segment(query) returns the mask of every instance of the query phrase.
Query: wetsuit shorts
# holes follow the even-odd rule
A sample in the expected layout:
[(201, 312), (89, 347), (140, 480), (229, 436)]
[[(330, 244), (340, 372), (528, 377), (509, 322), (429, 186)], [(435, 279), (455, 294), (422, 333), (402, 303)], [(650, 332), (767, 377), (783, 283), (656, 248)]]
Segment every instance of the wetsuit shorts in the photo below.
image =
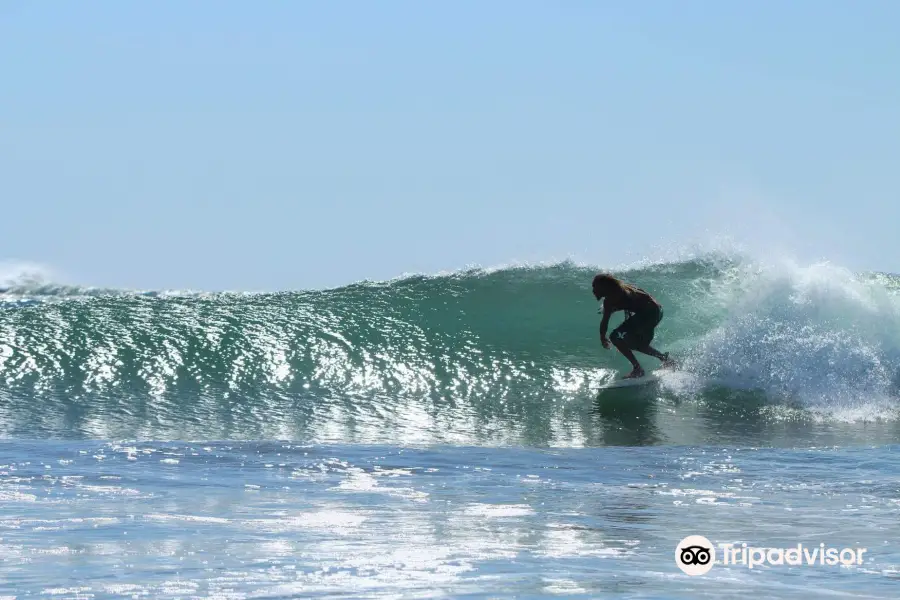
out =
[(627, 348), (634, 349), (642, 349), (650, 345), (654, 337), (655, 329), (663, 317), (662, 309), (653, 307), (633, 314), (611, 333), (612, 340), (624, 340)]

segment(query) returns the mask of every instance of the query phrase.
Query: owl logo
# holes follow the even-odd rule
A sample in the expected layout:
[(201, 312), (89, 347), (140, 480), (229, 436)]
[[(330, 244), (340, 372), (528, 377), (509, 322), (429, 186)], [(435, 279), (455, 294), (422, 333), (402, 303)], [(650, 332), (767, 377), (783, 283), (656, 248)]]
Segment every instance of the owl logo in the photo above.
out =
[(693, 535), (685, 538), (678, 544), (675, 550), (675, 560), (676, 564), (685, 574), (693, 576), (706, 574), (712, 567), (715, 562), (715, 549), (712, 543), (703, 536)]

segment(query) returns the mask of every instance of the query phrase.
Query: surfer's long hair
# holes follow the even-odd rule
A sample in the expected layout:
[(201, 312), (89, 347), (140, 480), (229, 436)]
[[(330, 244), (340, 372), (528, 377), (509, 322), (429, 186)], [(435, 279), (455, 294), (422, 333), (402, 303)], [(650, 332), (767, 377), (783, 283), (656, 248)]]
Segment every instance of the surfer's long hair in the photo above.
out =
[(609, 295), (614, 290), (619, 292), (623, 296), (628, 296), (630, 293), (639, 291), (638, 289), (622, 281), (607, 273), (600, 273), (593, 278), (592, 285), (592, 289), (596, 297), (604, 297)]

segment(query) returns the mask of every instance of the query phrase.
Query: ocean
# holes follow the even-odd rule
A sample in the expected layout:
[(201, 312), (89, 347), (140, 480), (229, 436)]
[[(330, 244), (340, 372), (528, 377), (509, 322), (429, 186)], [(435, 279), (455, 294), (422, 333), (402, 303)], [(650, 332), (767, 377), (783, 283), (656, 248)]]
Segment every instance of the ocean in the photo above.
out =
[[(653, 345), (677, 358), (681, 367), (648, 386), (600, 391), (601, 386), (629, 370), (626, 359), (600, 346), (598, 306), (589, 287), (597, 268), (569, 263), (470, 270), (354, 284), (334, 289), (272, 293), (222, 293), (110, 290), (22, 280), (0, 288), (0, 598), (685, 598), (897, 598), (900, 586), (900, 276), (854, 272), (829, 263), (802, 265), (712, 253), (687, 260), (620, 269), (614, 273), (652, 293), (666, 308)], [(648, 371), (659, 361), (638, 356)]]

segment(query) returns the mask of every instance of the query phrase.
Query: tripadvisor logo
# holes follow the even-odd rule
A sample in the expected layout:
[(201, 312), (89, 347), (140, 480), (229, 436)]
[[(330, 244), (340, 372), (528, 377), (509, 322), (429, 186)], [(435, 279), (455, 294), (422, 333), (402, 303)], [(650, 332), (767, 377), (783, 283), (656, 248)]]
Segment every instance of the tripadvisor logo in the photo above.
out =
[(692, 535), (681, 540), (676, 548), (675, 557), (676, 565), (685, 573), (692, 576), (702, 575), (707, 573), (712, 567), (715, 561), (715, 549), (712, 543), (708, 539), (703, 536), (697, 535)]
[(753, 547), (746, 544), (719, 544), (719, 550), (722, 555), (721, 560), (716, 561), (716, 548), (705, 536), (691, 535), (680, 541), (675, 550), (675, 563), (685, 573), (692, 576), (703, 575), (709, 572), (715, 564), (744, 566), (750, 569), (762, 566), (779, 566), (783, 565), (796, 566), (848, 566), (861, 565), (866, 548), (842, 548), (826, 547), (824, 543), (812, 546), (805, 546), (801, 543), (788, 548)]

